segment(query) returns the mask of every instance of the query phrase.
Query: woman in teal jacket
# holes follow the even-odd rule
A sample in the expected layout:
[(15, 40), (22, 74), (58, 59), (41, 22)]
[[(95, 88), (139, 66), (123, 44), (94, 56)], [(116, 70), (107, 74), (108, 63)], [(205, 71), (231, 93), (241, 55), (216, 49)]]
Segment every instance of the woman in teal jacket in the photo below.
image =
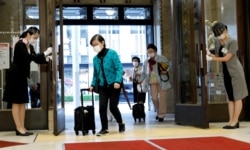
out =
[[(108, 131), (108, 127), (107, 110), (108, 101), (110, 101), (109, 106), (111, 112), (119, 125), (119, 132), (124, 132), (125, 130), (125, 125), (123, 122), (120, 111), (118, 107), (121, 88), (123, 69), (122, 64), (120, 60), (116, 51), (106, 48), (105, 41), (104, 39), (101, 35), (97, 34), (95, 35), (94, 35), (90, 41), (90, 43), (93, 47), (94, 51), (98, 53), (93, 59), (94, 70), (93, 77), (90, 89), (92, 92), (93, 88), (93, 87), (98, 86), (99, 88), (99, 110), (102, 128), (100, 132), (96, 135), (98, 136), (105, 135), (109, 133)], [(100, 83), (97, 86), (96, 83)]]

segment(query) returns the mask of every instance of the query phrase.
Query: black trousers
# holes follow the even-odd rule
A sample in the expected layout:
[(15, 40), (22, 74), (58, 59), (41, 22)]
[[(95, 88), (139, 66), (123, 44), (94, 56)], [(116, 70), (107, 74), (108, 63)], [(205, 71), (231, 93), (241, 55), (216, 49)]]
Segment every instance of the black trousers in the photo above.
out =
[(133, 93), (134, 103), (137, 103), (138, 101), (138, 96), (137, 83), (133, 82)]
[(106, 130), (108, 129), (108, 125), (107, 110), (108, 101), (110, 101), (109, 105), (110, 107), (110, 111), (114, 117), (116, 119), (117, 123), (123, 123), (123, 122), (120, 111), (118, 107), (120, 94), (121, 88), (117, 89), (116, 89), (112, 86), (114, 85), (107, 87), (100, 87), (99, 98), (99, 112), (101, 121), (102, 129), (102, 130)]

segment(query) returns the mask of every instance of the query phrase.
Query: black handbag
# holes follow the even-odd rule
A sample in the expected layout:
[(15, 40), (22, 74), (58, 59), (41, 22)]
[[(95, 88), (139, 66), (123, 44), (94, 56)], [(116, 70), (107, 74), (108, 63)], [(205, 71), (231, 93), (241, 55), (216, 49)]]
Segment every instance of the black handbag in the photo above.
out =
[(158, 62), (158, 70), (159, 72), (163, 71), (167, 71), (168, 67), (168, 65), (166, 63), (162, 62)]
[(158, 67), (158, 71), (160, 78), (163, 82), (167, 82), (169, 79), (169, 73), (167, 72), (167, 75), (168, 79), (164, 80), (163, 78), (162, 80), (161, 73), (163, 71), (167, 71), (168, 68), (168, 65), (166, 63), (162, 62), (159, 62), (157, 63)]

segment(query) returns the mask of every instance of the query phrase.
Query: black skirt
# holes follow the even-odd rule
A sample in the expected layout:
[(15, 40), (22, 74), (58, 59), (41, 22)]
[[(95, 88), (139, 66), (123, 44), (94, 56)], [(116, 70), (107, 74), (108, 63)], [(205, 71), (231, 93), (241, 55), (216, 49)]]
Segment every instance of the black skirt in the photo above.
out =
[(3, 97), (3, 101), (11, 103), (15, 103), (19, 104), (28, 103), (29, 101), (28, 92), (28, 88), (27, 77), (22, 74), (20, 74), (16, 72), (9, 72), (7, 75), (7, 80)]

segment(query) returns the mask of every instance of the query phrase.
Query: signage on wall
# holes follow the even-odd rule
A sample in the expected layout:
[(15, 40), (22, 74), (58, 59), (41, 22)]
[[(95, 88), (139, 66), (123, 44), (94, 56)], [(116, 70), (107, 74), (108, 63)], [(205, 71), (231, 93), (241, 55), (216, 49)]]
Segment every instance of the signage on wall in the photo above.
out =
[(8, 69), (10, 67), (9, 60), (10, 53), (9, 50), (9, 43), (0, 43), (0, 69)]

